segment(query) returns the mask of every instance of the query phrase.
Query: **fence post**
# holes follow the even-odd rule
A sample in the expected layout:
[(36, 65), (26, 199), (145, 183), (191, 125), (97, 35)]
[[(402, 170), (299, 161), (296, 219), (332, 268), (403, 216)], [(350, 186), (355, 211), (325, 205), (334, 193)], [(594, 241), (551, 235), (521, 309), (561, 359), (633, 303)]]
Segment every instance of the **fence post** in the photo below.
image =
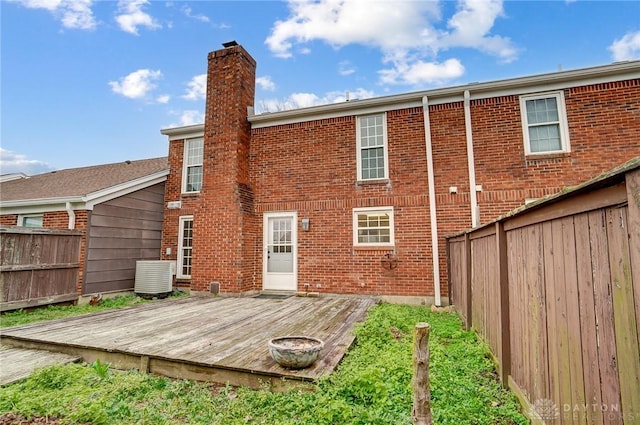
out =
[(472, 264), (471, 243), (469, 233), (465, 233), (464, 245), (465, 247), (465, 280), (464, 285), (466, 285), (465, 315), (466, 317), (465, 326), (465, 330), (471, 329), (473, 323), (472, 322)]
[(430, 328), (429, 324), (425, 323), (419, 323), (415, 326), (414, 333), (413, 358), (414, 371), (413, 378), (413, 390), (414, 398), (413, 402), (412, 419), (414, 425), (432, 425), (432, 419), (430, 397), (429, 370), (429, 349), (428, 344)]
[(508, 387), (508, 378), (510, 374), (511, 362), (510, 337), (510, 319), (509, 296), (508, 267), (507, 242), (503, 222), (499, 221), (495, 223), (496, 244), (498, 265), (499, 291), (501, 334), (501, 344), (499, 348), (500, 370), (500, 375), (503, 386)]

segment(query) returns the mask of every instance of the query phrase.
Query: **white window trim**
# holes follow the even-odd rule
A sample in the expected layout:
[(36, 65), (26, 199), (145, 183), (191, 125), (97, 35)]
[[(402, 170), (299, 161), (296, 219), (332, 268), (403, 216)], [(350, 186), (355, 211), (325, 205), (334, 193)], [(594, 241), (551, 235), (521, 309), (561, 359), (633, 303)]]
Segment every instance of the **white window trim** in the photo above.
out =
[[(395, 227), (394, 220), (394, 208), (391, 206), (385, 206), (381, 207), (365, 207), (353, 208), (352, 212), (353, 220), (353, 245), (356, 247), (391, 247), (395, 246), (394, 227)], [(388, 243), (362, 243), (358, 241), (358, 220), (357, 218), (358, 214), (363, 212), (370, 213), (385, 213), (389, 214), (390, 240)]]
[[(388, 148), (387, 125), (387, 112), (358, 116), (356, 120), (356, 143), (357, 177), (357, 181), (369, 182), (374, 181), (386, 181), (389, 179)], [(361, 143), (360, 136), (361, 130), (360, 119), (366, 117), (374, 116), (377, 115), (383, 115), (383, 141), (384, 163), (384, 170), (385, 174), (383, 178), (369, 179), (363, 179), (362, 174), (361, 153), (362, 149), (360, 143)]]
[[(546, 155), (550, 154), (570, 152), (570, 145), (568, 125), (565, 102), (564, 93), (563, 91), (557, 91), (555, 92), (548, 92), (529, 95), (523, 95), (519, 97), (520, 102), (521, 118), (524, 141), (525, 155)], [(547, 98), (551, 97), (555, 97), (558, 106), (559, 122), (559, 127), (561, 142), (561, 150), (537, 152), (531, 152), (529, 136), (529, 128), (526, 107), (526, 101)]]
[[(183, 239), (184, 225), (185, 221), (193, 221), (193, 216), (180, 216), (179, 219), (178, 242), (178, 248), (176, 266), (176, 277), (182, 279), (190, 279), (192, 275), (185, 275), (182, 273), (183, 259)], [(192, 245), (192, 260), (193, 258), (193, 243)], [(193, 271), (193, 260), (191, 265)], [(193, 241), (193, 235), (192, 236), (192, 243)]]
[[(196, 137), (190, 138), (184, 140), (183, 152), (182, 169), (182, 176), (181, 193), (198, 193), (201, 191), (187, 191), (187, 171), (188, 167), (199, 166), (196, 164), (192, 164), (188, 166), (187, 164), (188, 148), (189, 142), (193, 140), (203, 140), (203, 158), (204, 156), (204, 137)], [(203, 167), (203, 161), (198, 165)]]
[(43, 227), (44, 225), (44, 214), (43, 213), (39, 214), (22, 214), (18, 215), (17, 222), (17, 226), (22, 227), (27, 227), (23, 225), (23, 222), (25, 218), (36, 217), (41, 217), (42, 219)]

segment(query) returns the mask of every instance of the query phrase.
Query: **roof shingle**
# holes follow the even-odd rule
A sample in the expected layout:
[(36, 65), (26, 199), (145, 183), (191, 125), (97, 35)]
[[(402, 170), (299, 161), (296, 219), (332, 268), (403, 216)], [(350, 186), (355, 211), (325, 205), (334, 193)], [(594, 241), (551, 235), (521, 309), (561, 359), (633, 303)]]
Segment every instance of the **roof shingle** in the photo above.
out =
[(154, 174), (168, 169), (167, 157), (130, 161), (93, 166), (60, 170), (34, 175), (29, 177), (0, 183), (0, 202), (83, 196), (140, 178)]

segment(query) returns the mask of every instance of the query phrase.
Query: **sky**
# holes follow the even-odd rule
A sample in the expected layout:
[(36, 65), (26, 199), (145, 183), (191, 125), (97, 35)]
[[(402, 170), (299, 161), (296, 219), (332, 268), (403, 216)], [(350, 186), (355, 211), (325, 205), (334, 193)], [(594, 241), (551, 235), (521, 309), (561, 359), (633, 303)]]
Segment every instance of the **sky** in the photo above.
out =
[(168, 142), (160, 129), (202, 123), (204, 112), (205, 78), (208, 52), (222, 48), (222, 43), (236, 39), (257, 61), (255, 113), (289, 109), (373, 97), (602, 65), (618, 61), (640, 59), (640, 1), (510, 1), (488, 0), (430, 1), (353, 0), (225, 1), (75, 0), (0, 0), (0, 174), (20, 172), (31, 175), (53, 170), (164, 156), (168, 154)]

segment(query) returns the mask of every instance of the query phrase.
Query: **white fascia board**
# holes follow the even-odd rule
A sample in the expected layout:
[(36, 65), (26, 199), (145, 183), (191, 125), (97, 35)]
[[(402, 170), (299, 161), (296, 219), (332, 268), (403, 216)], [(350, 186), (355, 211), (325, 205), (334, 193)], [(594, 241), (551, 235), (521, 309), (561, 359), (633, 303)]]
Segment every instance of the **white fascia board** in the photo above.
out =
[(54, 211), (66, 211), (67, 207), (67, 202), (71, 204), (73, 210), (85, 210), (85, 203), (82, 197), (69, 197), (67, 198), (58, 198), (38, 199), (26, 200), (3, 202), (0, 206), (0, 215), (17, 214), (39, 214)]
[(430, 106), (464, 100), (464, 91), (469, 91), (471, 100), (555, 90), (586, 85), (640, 78), (640, 61), (629, 61), (602, 66), (566, 71), (481, 83), (475, 83), (445, 88), (359, 100), (353, 100), (340, 103), (248, 116), (253, 128), (261, 128), (312, 120), (362, 114), (421, 106), (423, 96), (428, 96)]
[(88, 194), (83, 199), (86, 203), (85, 205), (87, 210), (92, 210), (95, 205), (105, 202), (154, 185), (166, 181), (169, 170), (165, 170), (133, 180)]
[(185, 139), (189, 138), (202, 137), (204, 136), (204, 124), (202, 123), (200, 124), (193, 125), (171, 128), (161, 129), (161, 134), (168, 136), (169, 141), (174, 140)]

